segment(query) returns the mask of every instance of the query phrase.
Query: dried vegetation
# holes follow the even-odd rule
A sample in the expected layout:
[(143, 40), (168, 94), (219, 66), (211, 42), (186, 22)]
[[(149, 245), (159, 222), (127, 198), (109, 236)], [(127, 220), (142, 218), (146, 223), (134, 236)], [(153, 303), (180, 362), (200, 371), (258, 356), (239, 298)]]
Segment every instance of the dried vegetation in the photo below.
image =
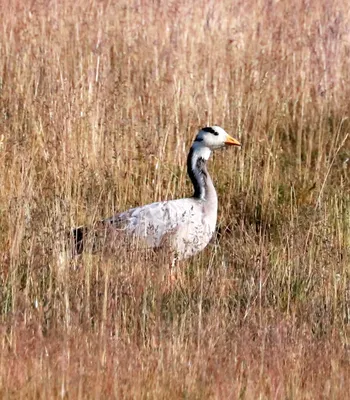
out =
[[(350, 83), (350, 10), (346, 0), (246, 1), (119, 1), (75, 0), (28, 2), (0, 0), (0, 74), (0, 397), (10, 399), (87, 398), (180, 399), (345, 399), (350, 392), (349, 336), (350, 300), (350, 143), (349, 139)], [(218, 233), (214, 242), (202, 254), (182, 264), (181, 279), (171, 291), (164, 290), (163, 269), (136, 254), (119, 253), (112, 257), (85, 255), (67, 267), (60, 262), (64, 232), (79, 224), (90, 224), (117, 211), (148, 202), (187, 195), (191, 190), (184, 167), (189, 144), (200, 126), (217, 123), (243, 142), (242, 151), (217, 152), (210, 164), (220, 200)]]

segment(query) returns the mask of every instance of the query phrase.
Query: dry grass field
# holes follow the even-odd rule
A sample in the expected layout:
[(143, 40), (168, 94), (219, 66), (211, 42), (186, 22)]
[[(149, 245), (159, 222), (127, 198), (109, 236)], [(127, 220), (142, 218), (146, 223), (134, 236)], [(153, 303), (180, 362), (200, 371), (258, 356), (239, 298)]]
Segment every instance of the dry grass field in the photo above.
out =
[[(221, 1), (82, 0), (22, 1), (0, 0), (0, 398), (7, 399), (346, 399), (350, 391), (350, 10), (347, 0), (299, 0), (288, 2), (271, 0)], [(208, 165), (219, 195), (219, 215), (216, 239), (199, 255), (181, 263), (180, 278), (171, 290), (165, 290), (166, 268), (139, 254), (121, 251), (113, 256), (85, 254), (71, 261), (62, 262), (65, 233), (76, 225), (89, 224), (127, 208), (157, 200), (184, 197), (193, 192), (184, 167), (189, 147), (199, 127), (218, 124), (244, 144), (241, 151), (234, 149), (216, 153)]]

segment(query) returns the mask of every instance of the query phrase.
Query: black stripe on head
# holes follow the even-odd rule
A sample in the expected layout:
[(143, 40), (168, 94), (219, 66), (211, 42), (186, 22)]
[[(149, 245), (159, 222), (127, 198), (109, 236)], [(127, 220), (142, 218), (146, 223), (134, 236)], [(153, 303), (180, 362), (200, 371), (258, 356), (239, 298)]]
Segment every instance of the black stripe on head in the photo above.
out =
[(202, 131), (214, 134), (216, 136), (217, 136), (220, 134), (211, 127), (206, 127), (202, 129)]
[(200, 138), (196, 137), (195, 140), (195, 142), (202, 142), (203, 140), (203, 138)]

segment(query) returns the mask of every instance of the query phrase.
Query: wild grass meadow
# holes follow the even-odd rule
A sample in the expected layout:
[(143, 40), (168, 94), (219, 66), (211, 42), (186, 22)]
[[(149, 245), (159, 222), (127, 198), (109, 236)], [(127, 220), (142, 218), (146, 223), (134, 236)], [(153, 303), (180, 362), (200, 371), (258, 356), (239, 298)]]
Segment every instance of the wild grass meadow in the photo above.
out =
[[(10, 399), (346, 399), (350, 392), (350, 54), (350, 8), (347, 0), (262, 0), (230, 1), (72, 0), (40, 1), (0, 0), (0, 398)], [(166, 268), (137, 253), (83, 255), (62, 263), (66, 232), (76, 225), (89, 224), (124, 209), (154, 201), (188, 196), (193, 192), (185, 168), (187, 151), (199, 127), (218, 124), (241, 141), (244, 147), (216, 153), (208, 166), (219, 195), (219, 217), (216, 238), (201, 254), (181, 263), (180, 278), (171, 290), (165, 290)]]

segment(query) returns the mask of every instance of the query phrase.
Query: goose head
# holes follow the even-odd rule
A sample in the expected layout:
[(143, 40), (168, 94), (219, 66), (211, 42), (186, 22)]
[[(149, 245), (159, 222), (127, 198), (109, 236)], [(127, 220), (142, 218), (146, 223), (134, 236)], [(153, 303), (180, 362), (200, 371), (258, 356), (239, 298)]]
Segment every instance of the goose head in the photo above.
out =
[(201, 129), (198, 133), (193, 143), (192, 147), (195, 152), (200, 153), (204, 159), (208, 159), (210, 155), (211, 151), (222, 148), (226, 146), (241, 146), (240, 142), (232, 137), (222, 128), (218, 126), (209, 126)]

